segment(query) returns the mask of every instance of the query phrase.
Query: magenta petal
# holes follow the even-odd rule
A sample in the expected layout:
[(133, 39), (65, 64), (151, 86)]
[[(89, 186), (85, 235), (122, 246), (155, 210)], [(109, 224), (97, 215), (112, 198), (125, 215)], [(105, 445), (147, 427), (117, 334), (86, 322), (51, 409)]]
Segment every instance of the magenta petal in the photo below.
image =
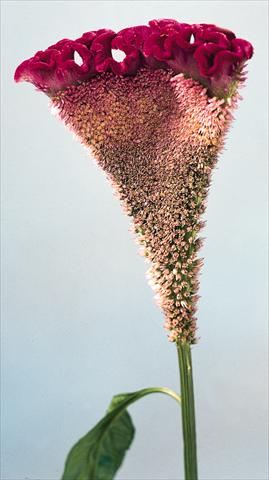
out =
[(109, 30), (104, 33), (96, 37), (93, 42), (90, 50), (93, 56), (95, 68), (97, 72), (104, 72), (109, 70), (110, 66), (110, 59), (112, 58), (111, 49), (111, 41), (116, 36), (115, 32)]
[(104, 33), (111, 30), (105, 29), (100, 29), (96, 31), (92, 31), (84, 33), (83, 35), (76, 40), (74, 41), (85, 45), (86, 45), (89, 49), (94, 39)]
[(112, 48), (116, 48), (121, 49), (126, 52), (131, 49), (135, 48), (141, 51), (146, 40), (151, 33), (150, 27), (146, 26), (135, 26), (137, 27), (126, 28), (118, 32), (114, 39), (112, 41)]
[(217, 26), (212, 24), (196, 24), (198, 25), (194, 25), (196, 32), (197, 36), (201, 37), (203, 40), (205, 32), (218, 32), (223, 33), (228, 40), (231, 40), (235, 38), (235, 34), (231, 31)]
[(199, 47), (194, 54), (194, 57), (198, 64), (199, 70), (201, 74), (202, 75), (206, 77), (211, 76), (214, 63), (214, 57), (216, 53), (220, 51), (221, 47), (215, 44), (204, 44), (200, 46)]
[(176, 20), (172, 19), (161, 19), (157, 20), (153, 20), (149, 21), (149, 25), (152, 31), (157, 33), (164, 29), (168, 27), (174, 27), (180, 25)]
[[(201, 42), (197, 42), (194, 35), (194, 31), (192, 27), (193, 26), (184, 26), (180, 31), (176, 31), (170, 36), (172, 37), (174, 46), (179, 47), (183, 50), (190, 52), (194, 52), (197, 47)], [(191, 42), (192, 35), (194, 37), (194, 41)]]
[(209, 74), (212, 75), (216, 74), (221, 72), (221, 75), (232, 75), (233, 71), (233, 68), (235, 68), (236, 62), (241, 60), (240, 59), (237, 54), (230, 51), (225, 50), (217, 53), (214, 60), (214, 65), (209, 70)]
[(228, 39), (224, 34), (220, 32), (210, 31), (206, 31), (204, 35), (204, 41), (207, 42), (214, 43), (221, 47), (221, 48), (228, 49), (229, 49), (230, 45), (230, 41)]
[(166, 33), (161, 35), (157, 33), (153, 33), (146, 41), (144, 45), (143, 52), (143, 54), (147, 57), (152, 57), (156, 59), (161, 61), (164, 60), (171, 58), (172, 54), (172, 52), (171, 43), (167, 42), (168, 37), (167, 37)]
[(110, 64), (112, 72), (117, 75), (131, 74), (135, 74), (137, 70), (140, 60), (139, 52), (134, 50), (132, 52), (128, 54), (122, 62), (118, 62), (113, 59), (110, 60)]
[(252, 57), (253, 53), (253, 46), (247, 41), (242, 39), (236, 38), (237, 39), (233, 39), (231, 43), (232, 49), (234, 51), (239, 54), (240, 54), (242, 60), (243, 59), (249, 59)]

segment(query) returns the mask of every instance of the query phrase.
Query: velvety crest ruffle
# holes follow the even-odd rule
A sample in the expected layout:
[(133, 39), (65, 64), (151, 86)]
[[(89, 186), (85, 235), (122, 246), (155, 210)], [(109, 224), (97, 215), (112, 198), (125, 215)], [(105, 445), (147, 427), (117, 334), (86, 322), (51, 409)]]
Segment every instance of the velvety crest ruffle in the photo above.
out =
[[(200, 81), (209, 91), (213, 95), (226, 97), (229, 93), (231, 83), (241, 79), (240, 75), (245, 62), (253, 55), (253, 47), (248, 41), (237, 38), (233, 32), (210, 24), (192, 24), (180, 23), (171, 19), (151, 20), (148, 26), (137, 26), (123, 29), (117, 33), (111, 30), (103, 29), (84, 33), (81, 37), (75, 40), (64, 39), (49, 47), (44, 51), (38, 51), (34, 56), (20, 64), (16, 70), (14, 77), (16, 81), (27, 81), (34, 84), (38, 88), (50, 95), (71, 85), (83, 82), (92, 77), (105, 72), (111, 72), (117, 75), (134, 75), (142, 68), (157, 69), (161, 68), (174, 70), (175, 74), (182, 73)], [(126, 57), (121, 61), (116, 61), (113, 57), (113, 50), (122, 50)], [(75, 60), (76, 53), (81, 58), (80, 64)]]

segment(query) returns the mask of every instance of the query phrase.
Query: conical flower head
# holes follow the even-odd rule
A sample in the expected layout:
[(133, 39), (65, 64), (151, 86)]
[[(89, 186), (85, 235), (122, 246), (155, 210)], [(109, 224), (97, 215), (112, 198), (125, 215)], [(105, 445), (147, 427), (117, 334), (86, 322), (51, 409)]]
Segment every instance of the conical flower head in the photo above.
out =
[[(156, 298), (165, 315), (165, 326), (172, 341), (186, 340), (192, 343), (196, 342), (196, 307), (198, 296), (198, 273), (202, 262), (197, 256), (201, 243), (199, 233), (203, 225), (201, 217), (204, 211), (212, 170), (216, 162), (238, 98), (237, 89), (244, 80), (243, 70), (246, 60), (252, 56), (252, 46), (245, 40), (237, 39), (232, 32), (212, 25), (195, 25), (181, 24), (173, 20), (152, 20), (149, 25), (124, 29), (117, 34), (110, 30), (102, 30), (86, 33), (75, 41), (63, 40), (21, 64), (15, 72), (15, 81), (27, 80), (49, 95), (58, 115), (92, 153), (114, 187), (125, 211), (133, 220), (133, 228), (144, 255), (152, 263), (149, 272), (150, 281), (156, 293)], [(123, 61), (117, 62), (112, 55), (113, 49), (121, 49), (126, 55)], [(81, 66), (75, 62), (75, 51), (81, 56)]]

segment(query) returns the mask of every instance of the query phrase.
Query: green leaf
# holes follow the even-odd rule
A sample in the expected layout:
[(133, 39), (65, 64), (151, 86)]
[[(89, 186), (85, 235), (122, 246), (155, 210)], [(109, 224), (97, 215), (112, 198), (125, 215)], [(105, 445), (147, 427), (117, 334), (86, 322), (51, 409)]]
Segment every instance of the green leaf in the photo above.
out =
[(74, 445), (67, 458), (63, 475), (62, 480), (111, 480), (114, 476), (123, 461), (125, 454), (133, 439), (135, 430), (129, 413), (121, 408), (114, 408), (118, 403), (112, 401), (107, 415), (90, 431)]
[(112, 480), (122, 463), (126, 453), (132, 442), (135, 430), (130, 416), (126, 409), (129, 405), (142, 397), (151, 393), (164, 393), (171, 396), (180, 402), (180, 397), (173, 391), (164, 387), (158, 387), (145, 389), (132, 393), (125, 393), (114, 396), (106, 414), (97, 425), (76, 443), (68, 454), (66, 461), (62, 480)]

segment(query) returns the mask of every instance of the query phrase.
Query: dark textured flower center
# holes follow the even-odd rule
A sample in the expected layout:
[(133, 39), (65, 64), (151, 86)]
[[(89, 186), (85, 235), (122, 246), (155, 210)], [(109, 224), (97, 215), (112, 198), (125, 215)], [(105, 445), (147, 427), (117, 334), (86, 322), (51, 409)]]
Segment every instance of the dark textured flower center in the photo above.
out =
[(223, 100), (209, 99), (204, 88), (196, 82), (181, 75), (175, 75), (173, 71), (145, 69), (140, 69), (136, 76), (118, 76), (108, 72), (79, 85), (72, 86), (52, 98), (53, 104), (66, 124), (92, 152), (117, 192), (125, 212), (133, 218), (133, 229), (142, 248), (142, 253), (152, 263), (149, 272), (150, 281), (156, 292), (157, 300), (165, 315), (165, 326), (171, 340), (184, 339), (190, 342), (196, 342), (196, 321), (195, 316), (198, 285), (198, 272), (202, 263), (196, 256), (202, 242), (198, 235), (203, 223), (200, 217), (203, 212), (212, 169), (215, 164), (217, 153), (230, 118), (230, 107)]

